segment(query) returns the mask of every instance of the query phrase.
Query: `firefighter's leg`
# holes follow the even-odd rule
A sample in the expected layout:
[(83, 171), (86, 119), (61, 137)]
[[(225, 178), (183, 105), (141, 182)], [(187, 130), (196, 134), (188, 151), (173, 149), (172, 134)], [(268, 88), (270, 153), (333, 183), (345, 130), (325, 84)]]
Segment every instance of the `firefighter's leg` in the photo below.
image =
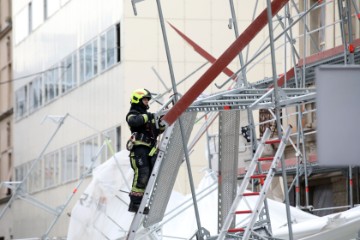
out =
[(137, 212), (139, 207), (148, 181), (150, 176), (150, 165), (148, 159), (148, 153), (149, 151), (147, 147), (143, 146), (136, 146), (133, 150), (130, 155), (131, 165), (134, 171), (134, 175), (131, 193), (130, 194), (130, 200), (129, 211), (133, 212)]

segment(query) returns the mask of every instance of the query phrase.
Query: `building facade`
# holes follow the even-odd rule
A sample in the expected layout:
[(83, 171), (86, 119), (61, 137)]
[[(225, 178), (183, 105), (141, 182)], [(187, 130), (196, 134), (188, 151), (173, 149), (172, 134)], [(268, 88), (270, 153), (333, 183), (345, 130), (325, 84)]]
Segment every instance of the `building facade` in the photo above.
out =
[[(130, 0), (22, 0), (12, 2), (13, 35), (12, 39), (13, 61), (9, 63), (13, 68), (13, 77), (3, 77), (3, 60), (1, 64), (2, 79), (14, 79), (11, 85), (1, 85), (3, 91), (13, 93), (3, 111), (8, 111), (13, 100), (14, 112), (9, 125), (5, 122), (5, 130), (13, 133), (13, 148), (6, 144), (7, 159), (15, 159), (11, 180), (21, 182), (23, 191), (38, 199), (37, 208), (25, 201), (16, 200), (4, 217), (12, 217), (11, 226), (6, 226), (0, 234), (7, 239), (10, 231), (13, 238), (40, 237), (45, 233), (54, 217), (48, 205), (57, 209), (66, 208), (49, 235), (53, 237), (66, 237), (70, 211), (79, 196), (75, 196), (67, 205), (63, 205), (74, 192), (74, 187), (79, 180), (86, 180), (76, 191), (81, 193), (91, 178), (86, 176), (91, 168), (100, 164), (113, 155), (106, 138), (111, 140), (111, 148), (115, 151), (123, 150), (130, 133), (125, 119), (129, 106), (129, 97), (133, 89), (146, 88), (157, 95), (172, 87), (156, 1), (146, 1), (136, 4), (137, 12), (136, 17)], [(230, 10), (228, 4), (221, 0), (177, 1), (162, 1), (165, 20), (174, 25), (215, 57), (219, 57), (235, 39), (234, 32), (229, 22)], [(196, 70), (208, 62), (184, 42), (178, 34), (166, 25), (175, 78), (177, 82), (191, 75), (189, 79), (178, 86), (178, 91), (184, 94), (209, 66)], [(258, 61), (247, 69), (247, 78), (250, 83), (271, 75), (272, 64), (268, 53), (262, 56), (266, 60)], [(191, 155), (196, 181), (202, 177), (201, 169), (207, 166), (205, 142), (200, 140)], [(253, 12), (245, 9), (243, 0), (235, 4), (238, 15), (239, 32), (243, 31), (253, 18)], [(328, 4), (326, 14), (322, 19), (312, 17), (309, 21), (314, 29), (326, 25), (336, 13), (335, 4)], [(329, 50), (341, 41), (335, 28), (326, 33), (332, 41), (324, 41), (324, 36), (316, 36), (319, 46)], [(252, 42), (255, 46), (247, 50), (248, 56), (255, 56), (262, 43), (266, 41), (269, 30), (265, 27)], [(182, 167), (175, 188), (181, 192), (189, 193), (186, 167)], [(291, 65), (290, 44), (282, 44), (289, 50), (278, 51), (277, 66)], [(301, 43), (302, 28), (299, 24), (295, 33), (296, 47), (306, 55), (316, 51)], [(266, 6), (266, 1), (260, 1), (254, 13), (256, 17)], [(239, 60), (235, 59), (228, 67), (234, 71), (240, 68)], [(210, 85), (203, 94), (208, 94), (219, 91), (214, 85)], [(245, 159), (251, 155), (245, 140), (243, 146)], [(213, 81), (219, 83), (229, 77), (222, 73)], [(153, 103), (150, 109), (155, 112), (160, 105)], [(169, 95), (165, 95), (160, 101), (166, 101)], [(200, 119), (197, 128), (205, 121)], [(296, 8), (290, 9), (296, 16)], [(216, 124), (211, 130), (218, 131)], [(308, 7), (300, 5), (302, 11)], [(1, 59), (3, 59), (3, 48), (1, 48)], [(283, 31), (277, 28), (274, 33)], [(315, 1), (309, 0), (309, 5)], [(1, 131), (3, 137), (3, 124)]]
[[(13, 122), (13, 114), (12, 81), (12, 35), (11, 0), (1, 0), (0, 3), (0, 184), (0, 207), (1, 211), (11, 195), (11, 190), (3, 183), (5, 182), (14, 181), (13, 168), (13, 142), (12, 138)], [(10, 216), (7, 221), (1, 224), (0, 229), (0, 239), (9, 239), (12, 231), (12, 220)]]
[[(76, 183), (82, 179), (89, 168), (100, 164), (111, 156), (111, 152), (106, 145), (97, 157), (97, 153), (108, 137), (115, 152), (124, 148), (129, 132), (125, 119), (126, 114), (129, 109), (129, 96), (134, 89), (145, 88), (156, 94), (162, 93), (166, 90), (154, 73), (153, 68), (163, 79), (168, 88), (172, 87), (156, 5), (153, 1), (145, 1), (137, 6), (138, 16), (134, 15), (131, 1), (69, 0), (27, 0), (13, 2), (14, 39), (13, 44), (13, 78), (18, 80), (13, 82), (14, 106), (14, 156), (17, 160), (14, 165), (15, 180), (21, 182), (22, 189), (42, 203), (35, 207), (27, 201), (16, 200), (6, 214), (14, 216), (12, 232), (14, 238), (38, 237), (44, 234), (54, 218), (48, 206), (55, 208), (67, 207), (49, 236), (62, 237), (66, 236), (69, 219), (68, 215), (77, 198), (73, 198), (67, 206), (63, 205), (71, 194)], [(222, 1), (211, 1), (210, 5), (205, 1), (190, 4), (191, 1), (177, 1), (176, 4), (164, 2), (164, 12), (171, 23), (183, 30), (190, 30), (190, 34), (215, 55), (219, 55), (225, 46), (230, 44), (234, 37), (233, 32), (226, 28), (228, 21), (228, 8), (218, 12), (222, 5)], [(203, 58), (192, 51), (175, 32), (168, 29), (169, 40), (173, 54), (173, 64), (177, 80), (184, 78), (205, 62)], [(197, 174), (196, 179), (200, 178), (202, 169), (207, 163), (203, 156), (206, 148), (199, 144), (199, 148), (194, 155), (194, 170)], [(179, 92), (184, 92), (202, 72), (196, 72), (193, 78), (178, 87)], [(188, 180), (184, 177), (177, 185), (178, 191), (189, 192)], [(90, 178), (87, 178), (77, 191), (82, 192)], [(155, 102), (150, 108), (155, 112), (158, 106)], [(187, 177), (185, 166), (179, 173)], [(198, 11), (202, 6), (206, 6), (204, 11)], [(184, 22), (187, 17), (190, 21)]]

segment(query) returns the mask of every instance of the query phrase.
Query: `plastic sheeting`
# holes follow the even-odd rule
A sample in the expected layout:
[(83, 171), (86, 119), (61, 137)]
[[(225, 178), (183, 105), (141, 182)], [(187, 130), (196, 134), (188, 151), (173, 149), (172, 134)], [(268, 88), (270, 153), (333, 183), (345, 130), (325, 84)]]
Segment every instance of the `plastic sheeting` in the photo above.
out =
[[(127, 194), (118, 190), (128, 191), (132, 178), (133, 173), (129, 163), (128, 152), (124, 150), (118, 153), (112, 158), (96, 168), (93, 173), (93, 179), (77, 202), (72, 211), (68, 232), (68, 240), (87, 240), (118, 239), (125, 238), (135, 213), (127, 212), (129, 198)], [(345, 240), (354, 239), (360, 229), (360, 206), (344, 212), (321, 217), (312, 215), (294, 207), (290, 207), (294, 239), (311, 240)], [(197, 225), (191, 195), (186, 196), (173, 191), (163, 219), (160, 223), (148, 229), (140, 229), (137, 234), (137, 238), (146, 239), (170, 239), (179, 238), (190, 239), (197, 230)], [(218, 203), (217, 180), (215, 172), (207, 171), (196, 190), (201, 226), (210, 232), (211, 236), (217, 236)], [(272, 229), (275, 238), (288, 239), (288, 231), (285, 204), (268, 199), (268, 203)], [(237, 218), (236, 226), (245, 226), (247, 221), (245, 218)], [(240, 210), (249, 209), (243, 200), (236, 209)], [(256, 196), (251, 196), (248, 202), (251, 205), (256, 203)], [(118, 167), (120, 166), (124, 174), (122, 175)]]

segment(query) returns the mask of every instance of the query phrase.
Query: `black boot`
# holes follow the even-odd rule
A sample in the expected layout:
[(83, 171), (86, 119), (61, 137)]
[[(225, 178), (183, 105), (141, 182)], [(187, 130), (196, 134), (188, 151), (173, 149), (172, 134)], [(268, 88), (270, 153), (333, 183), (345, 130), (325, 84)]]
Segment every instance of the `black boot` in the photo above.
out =
[(140, 206), (142, 199), (143, 196), (140, 196), (136, 194), (138, 193), (133, 193), (133, 192), (129, 194), (130, 200), (130, 202), (128, 210), (130, 212), (135, 212), (135, 214), (138, 210)]
[(135, 204), (137, 203), (130, 202), (128, 210), (130, 212), (135, 212), (136, 213), (138, 211), (140, 204)]
[[(128, 210), (129, 212), (133, 212), (137, 213), (139, 209), (143, 196), (132, 195), (130, 192), (130, 202)], [(147, 215), (149, 212), (149, 208), (147, 207), (145, 207), (142, 213), (142, 214)]]

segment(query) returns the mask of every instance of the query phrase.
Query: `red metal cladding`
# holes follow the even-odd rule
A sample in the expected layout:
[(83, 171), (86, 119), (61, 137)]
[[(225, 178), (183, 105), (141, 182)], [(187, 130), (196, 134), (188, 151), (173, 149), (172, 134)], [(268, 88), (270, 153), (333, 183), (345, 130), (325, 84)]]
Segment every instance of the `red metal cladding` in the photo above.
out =
[(266, 178), (266, 175), (264, 174), (260, 174), (256, 175), (253, 175), (249, 178), (254, 179), (261, 179)]
[(273, 157), (262, 157), (258, 158), (258, 161), (271, 161), (275, 158)]
[(282, 141), (279, 139), (271, 139), (266, 141), (265, 140), (265, 144), (270, 144), (279, 143)]
[(259, 192), (251, 192), (247, 193), (243, 193), (243, 196), (258, 196), (259, 194)]
[(243, 232), (246, 230), (243, 228), (235, 228), (233, 229), (229, 229), (228, 232), (231, 233)]
[(252, 210), (239, 210), (241, 211), (236, 211), (235, 214), (248, 214), (252, 213)]
[[(180, 99), (170, 110), (163, 118), (163, 121), (168, 125), (172, 125), (176, 120), (191, 104), (210, 84), (223, 70), (253, 39), (267, 24), (268, 21), (267, 16), (267, 9), (264, 9), (262, 12), (226, 50), (212, 65), (199, 79)], [(274, 0), (271, 4), (272, 14), (274, 15), (278, 13), (289, 0)]]
[[(294, 66), (293, 68), (289, 70), (289, 71), (285, 73), (287, 74), (283, 74), (278, 78), (277, 82), (279, 87), (283, 86), (285, 82), (285, 80), (287, 81), (295, 76)], [(270, 89), (274, 87), (272, 84), (268, 89)], [(286, 76), (286, 80), (285, 78)]]

